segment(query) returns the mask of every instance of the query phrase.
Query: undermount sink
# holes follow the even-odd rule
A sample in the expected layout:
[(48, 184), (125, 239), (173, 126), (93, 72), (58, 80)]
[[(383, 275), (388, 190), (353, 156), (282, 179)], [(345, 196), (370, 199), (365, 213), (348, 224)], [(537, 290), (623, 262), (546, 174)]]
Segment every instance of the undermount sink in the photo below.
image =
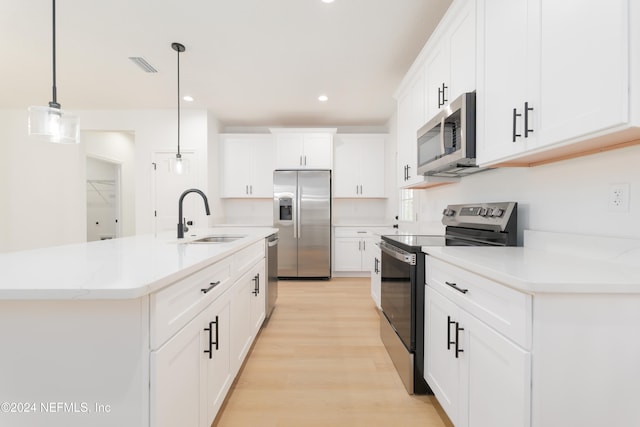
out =
[(202, 238), (195, 239), (187, 243), (226, 243), (235, 241), (242, 238), (247, 237), (244, 235), (209, 235), (211, 236), (200, 237)]

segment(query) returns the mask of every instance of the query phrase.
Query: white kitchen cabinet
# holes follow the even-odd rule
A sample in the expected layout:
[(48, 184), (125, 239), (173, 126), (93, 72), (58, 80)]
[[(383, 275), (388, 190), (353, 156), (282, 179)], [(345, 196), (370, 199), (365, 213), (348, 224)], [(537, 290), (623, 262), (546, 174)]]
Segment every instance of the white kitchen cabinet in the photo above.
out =
[(310, 129), (306, 130), (286, 129), (270, 129), (275, 134), (276, 142), (276, 169), (331, 169), (333, 157), (333, 136), (336, 129)]
[(371, 295), (377, 307), (381, 310), (381, 248), (377, 245), (381, 239), (377, 238), (378, 239), (372, 239), (374, 246), (372, 249), (373, 261), (373, 265), (371, 268)]
[[(631, 29), (630, 22), (638, 22), (640, 11), (627, 0), (591, 1), (577, 4), (544, 0), (478, 0), (478, 18), (477, 159), (482, 165), (507, 164), (534, 164), (556, 158), (574, 155), (633, 139), (630, 128), (638, 125), (638, 102), (632, 97), (638, 72), (634, 72), (633, 62), (637, 60), (638, 35)], [(607, 139), (593, 139), (607, 135)]]
[(398, 166), (398, 185), (401, 187), (409, 186), (422, 179), (417, 174), (417, 132), (419, 128), (425, 124), (424, 79), (423, 67), (419, 66), (414, 76), (411, 80), (398, 96), (397, 124)]
[(273, 135), (247, 134), (227, 134), (221, 136), (222, 155), (220, 165), (222, 176), (222, 197), (231, 198), (271, 198), (273, 193), (273, 172), (275, 168), (275, 147)]
[(518, 292), (510, 290), (488, 280), (427, 257), (425, 300), (425, 379), (453, 423), (458, 427), (476, 426), (521, 427), (531, 426), (531, 352), (518, 343), (528, 343), (531, 332), (531, 298)]
[(168, 427), (177, 425), (199, 427), (209, 426), (221, 405), (233, 379), (230, 367), (230, 335), (229, 298), (222, 297), (191, 321), (159, 349), (151, 353), (151, 425)]
[(378, 248), (374, 244), (380, 239), (373, 234), (377, 227), (336, 227), (334, 234), (334, 248), (333, 252), (334, 258), (333, 268), (335, 272), (366, 272), (367, 276), (371, 272), (375, 262), (374, 260)]
[(254, 275), (252, 279), (253, 289), (251, 293), (250, 308), (251, 317), (250, 315), (252, 333), (254, 340), (257, 335), (265, 319), (266, 301), (266, 283), (267, 279), (265, 269), (265, 262), (264, 260), (254, 268), (253, 271)]
[(344, 134), (336, 136), (334, 144), (334, 168), (333, 179), (334, 197), (341, 198), (385, 198), (385, 141), (386, 135), (376, 134)]
[(473, 92), (476, 88), (476, 0), (456, 0), (450, 7), (429, 40), (429, 53), (425, 61), (425, 121), (430, 120), (440, 109), (465, 92)]

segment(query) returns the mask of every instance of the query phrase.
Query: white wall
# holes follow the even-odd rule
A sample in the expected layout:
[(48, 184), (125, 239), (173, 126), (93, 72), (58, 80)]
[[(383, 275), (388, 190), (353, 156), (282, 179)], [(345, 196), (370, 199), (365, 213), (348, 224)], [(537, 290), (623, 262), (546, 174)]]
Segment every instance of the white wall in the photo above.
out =
[[(27, 136), (27, 114), (26, 110), (2, 110), (0, 116), (0, 140), (2, 157), (0, 157), (2, 210), (0, 226), (0, 251), (4, 252), (82, 242), (86, 240), (86, 179), (85, 144), (73, 145), (60, 145), (30, 140)], [(153, 229), (152, 164), (153, 152), (157, 150), (175, 150), (177, 142), (177, 114), (174, 110), (98, 111), (77, 111), (82, 130), (130, 132), (135, 136), (135, 229), (137, 234), (151, 233)], [(208, 128), (212, 122), (206, 110), (184, 110), (181, 115), (181, 149), (195, 151), (199, 169), (198, 187), (206, 193), (208, 189), (207, 150), (209, 141)]]
[(85, 160), (83, 147), (79, 145), (65, 145), (42, 142), (29, 139), (27, 133), (27, 110), (0, 110), (0, 142), (2, 153), (0, 157), (0, 168), (2, 172), (0, 184), (1, 205), (0, 238), (0, 252), (12, 251), (85, 241)]
[[(460, 183), (418, 191), (418, 225), (440, 221), (442, 209), (449, 203), (504, 201), (518, 201), (519, 237), (525, 229), (620, 237), (640, 238), (640, 170), (637, 163), (640, 158), (640, 145), (530, 168), (508, 168), (492, 170), (463, 178)], [(630, 209), (628, 213), (612, 213), (608, 207), (608, 190), (611, 183), (630, 183)], [(402, 224), (402, 228), (411, 228), (412, 224)]]
[[(82, 130), (115, 131), (123, 131), (132, 132), (135, 136), (135, 214), (136, 218), (135, 225), (136, 234), (147, 234), (153, 232), (154, 216), (153, 181), (152, 164), (154, 151), (172, 151), (177, 149), (177, 114), (175, 110), (144, 110), (98, 111), (78, 111)], [(210, 124), (207, 110), (181, 110), (181, 150), (195, 152), (198, 172), (197, 179), (197, 187), (208, 194), (207, 150), (209, 141), (208, 128)]]

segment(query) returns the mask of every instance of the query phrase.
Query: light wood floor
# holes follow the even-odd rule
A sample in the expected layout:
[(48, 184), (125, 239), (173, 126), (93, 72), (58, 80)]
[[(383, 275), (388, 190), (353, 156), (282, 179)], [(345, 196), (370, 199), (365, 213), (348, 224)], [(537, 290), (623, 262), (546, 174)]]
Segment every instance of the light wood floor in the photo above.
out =
[(353, 278), (335, 278), (329, 281), (279, 281), (279, 300), (271, 318), (262, 330), (214, 425), (218, 427), (236, 427), (251, 426), (270, 427), (411, 426), (430, 427), (451, 426), (433, 396), (412, 396), (407, 394), (379, 338), (379, 317), (369, 293), (369, 279)]

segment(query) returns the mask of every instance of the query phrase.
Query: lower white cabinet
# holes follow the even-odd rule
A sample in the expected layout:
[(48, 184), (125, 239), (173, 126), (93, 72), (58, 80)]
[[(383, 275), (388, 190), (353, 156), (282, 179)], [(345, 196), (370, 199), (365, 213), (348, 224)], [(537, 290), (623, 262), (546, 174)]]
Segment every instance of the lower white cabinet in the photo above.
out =
[[(501, 315), (510, 322), (509, 315), (514, 311), (504, 308), (512, 304), (529, 304), (530, 300), (500, 296), (472, 288), (465, 281), (467, 277), (450, 274), (447, 270), (439, 268), (443, 263), (430, 262), (427, 258), (427, 282), (425, 293), (425, 379), (432, 389), (440, 404), (456, 427), (479, 426), (506, 427), (530, 427), (531, 421), (531, 353), (514, 342), (466, 310), (466, 306), (478, 308), (490, 316)], [(450, 278), (442, 289), (439, 277), (444, 275)]]
[(374, 241), (374, 246), (372, 251), (373, 257), (373, 265), (371, 269), (371, 295), (376, 305), (380, 310), (381, 306), (381, 248), (376, 244), (380, 241), (377, 238), (377, 241)]
[(333, 269), (337, 272), (364, 272), (368, 273), (374, 271), (375, 258), (377, 247), (375, 244), (380, 239), (374, 235), (375, 229), (383, 227), (342, 227), (335, 227), (334, 238), (334, 258)]
[(230, 301), (228, 296), (223, 296), (202, 312), (159, 349), (151, 353), (151, 425), (159, 427), (165, 426), (170, 427), (178, 425), (184, 426), (203, 427), (209, 426), (215, 417), (233, 380), (230, 357)]
[(239, 278), (232, 290), (233, 294), (232, 301), (232, 368), (234, 375), (238, 372), (265, 318), (265, 294), (264, 290), (265, 282), (265, 262), (264, 259)]

